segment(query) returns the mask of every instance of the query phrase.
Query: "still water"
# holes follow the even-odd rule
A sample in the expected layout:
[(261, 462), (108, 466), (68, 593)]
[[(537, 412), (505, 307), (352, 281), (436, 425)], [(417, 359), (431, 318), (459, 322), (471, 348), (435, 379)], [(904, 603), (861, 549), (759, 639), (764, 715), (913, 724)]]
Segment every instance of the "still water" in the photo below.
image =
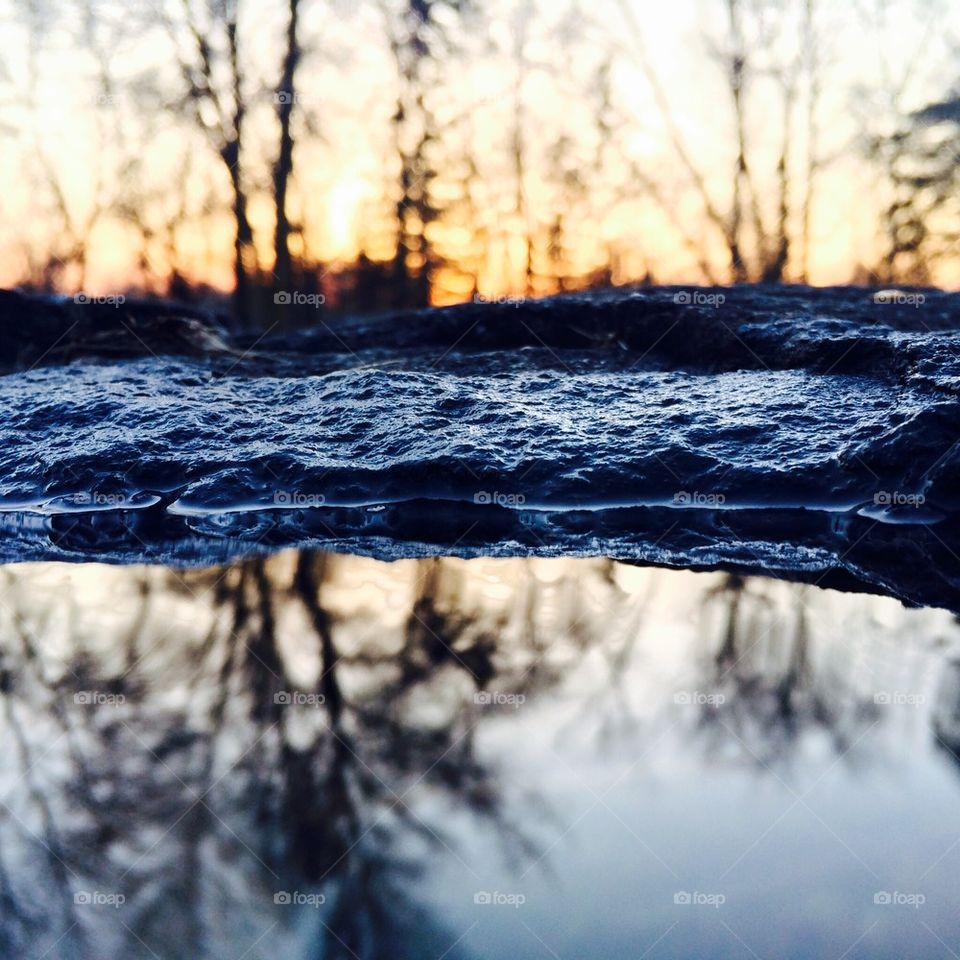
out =
[(949, 958), (960, 945), (960, 626), (942, 610), (906, 610), (894, 601), (756, 579), (639, 568), (601, 560), (423, 560), (387, 564), (355, 557), (291, 553), (204, 571), (52, 564), (0, 567), (0, 685), (4, 759), (0, 784), (0, 954), (11, 957), (259, 960), (523, 958), (528, 960), (714, 958)]

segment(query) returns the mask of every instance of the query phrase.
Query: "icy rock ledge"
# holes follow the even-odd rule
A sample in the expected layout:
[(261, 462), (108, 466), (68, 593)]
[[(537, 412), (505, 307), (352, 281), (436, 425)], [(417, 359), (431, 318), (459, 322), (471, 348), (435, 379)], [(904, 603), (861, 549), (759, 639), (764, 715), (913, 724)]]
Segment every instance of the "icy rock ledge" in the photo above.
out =
[(202, 564), (294, 545), (395, 557), (437, 554), (603, 554), (638, 562), (763, 573), (843, 588), (886, 592), (907, 602), (960, 607), (960, 296), (930, 290), (876, 291), (859, 288), (740, 287), (618, 290), (533, 301), (485, 303), (370, 319), (326, 318), (310, 333), (238, 338), (201, 312), (166, 304), (101, 304), (0, 293), (0, 522), (4, 530), (0, 559)]

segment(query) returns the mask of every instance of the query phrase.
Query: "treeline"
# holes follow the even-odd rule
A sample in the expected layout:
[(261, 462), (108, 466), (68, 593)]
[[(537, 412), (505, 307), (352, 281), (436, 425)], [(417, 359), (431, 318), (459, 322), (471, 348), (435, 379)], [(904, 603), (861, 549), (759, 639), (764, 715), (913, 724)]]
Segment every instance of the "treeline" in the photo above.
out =
[[(6, 174), (25, 186), (20, 202), (5, 201), (6, 243), (21, 283), (39, 289), (82, 290), (112, 269), (141, 291), (190, 298), (230, 288), (236, 324), (251, 329), (273, 321), (306, 323), (322, 309), (377, 310), (503, 294), (536, 295), (593, 285), (649, 280), (805, 282), (818, 279), (818, 258), (848, 259), (849, 279), (930, 283), (957, 262), (955, 158), (960, 146), (960, 107), (951, 90), (957, 14), (935, 0), (766, 0), (681, 0), (671, 12), (633, 0), (291, 0), (161, 0), (134, 4), (108, 0), (21, 0), (5, 12), (4, 70), (0, 72), (0, 134), (12, 148)], [(831, 248), (838, 198), (858, 190), (872, 230), (854, 254)]]

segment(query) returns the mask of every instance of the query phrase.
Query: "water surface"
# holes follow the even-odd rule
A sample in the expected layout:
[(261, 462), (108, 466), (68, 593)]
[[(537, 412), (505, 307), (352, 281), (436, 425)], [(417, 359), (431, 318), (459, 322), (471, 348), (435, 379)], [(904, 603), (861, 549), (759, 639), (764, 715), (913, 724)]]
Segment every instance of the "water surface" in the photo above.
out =
[(288, 553), (207, 570), (44, 564), (0, 569), (0, 689), (6, 761), (0, 788), (0, 950), (10, 956), (85, 958), (564, 958), (948, 958), (960, 936), (960, 632), (951, 614), (936, 610), (907, 610), (894, 601), (751, 578), (654, 570), (600, 560), (409, 560), (391, 564), (338, 555)]

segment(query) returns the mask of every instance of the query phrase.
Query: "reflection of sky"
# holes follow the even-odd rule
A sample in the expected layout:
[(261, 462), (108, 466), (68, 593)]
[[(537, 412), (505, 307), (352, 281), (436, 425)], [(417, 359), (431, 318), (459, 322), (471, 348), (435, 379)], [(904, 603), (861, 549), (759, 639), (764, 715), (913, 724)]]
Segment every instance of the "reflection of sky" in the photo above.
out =
[[(447, 902), (454, 928), (480, 921), (466, 942), (482, 956), (545, 956), (524, 922), (561, 956), (636, 957), (669, 929), (653, 957), (691, 957), (713, 942), (712, 956), (750, 956), (722, 924), (727, 923), (758, 955), (783, 957), (838, 956), (869, 928), (857, 956), (940, 955), (920, 919), (953, 943), (957, 934), (955, 874), (958, 851), (936, 863), (956, 837), (957, 784), (954, 773), (928, 755), (899, 769), (902, 785), (880, 775), (854, 776), (841, 769), (828, 774), (816, 786), (807, 781), (790, 785), (800, 796), (757, 775), (701, 770), (698, 776), (653, 784), (642, 770), (608, 790), (599, 790), (589, 768), (579, 768), (580, 782), (542, 772), (535, 782), (552, 799), (561, 779), (565, 794), (558, 801), (560, 824), (576, 824), (548, 853), (549, 868), (520, 876), (501, 867), (480, 842), (463, 857), (483, 879), (478, 883), (452, 858), (430, 877), (430, 897)], [(520, 909), (487, 907), (481, 914), (469, 900), (474, 888), (524, 893), (527, 901)], [(880, 890), (926, 893), (922, 911), (873, 905), (874, 895)], [(727, 901), (719, 908), (674, 906), (677, 891), (723, 893)], [(930, 947), (930, 953), (911, 954), (920, 944)]]
[[(855, 957), (948, 956), (935, 937), (954, 943), (960, 931), (955, 887), (958, 783), (952, 764), (934, 746), (928, 716), (937, 687), (925, 687), (926, 705), (892, 707), (864, 726), (849, 753), (841, 757), (825, 748), (815, 731), (801, 736), (802, 764), (762, 769), (741, 752), (739, 758), (705, 754), (698, 730), (682, 715), (691, 708), (670, 703), (675, 686), (668, 678), (687, 675), (698, 648), (697, 626), (684, 614), (699, 585), (691, 574), (654, 573), (662, 586), (624, 682), (638, 719), (636, 734), (599, 753), (570, 721), (576, 716), (588, 730), (592, 721), (576, 705), (590, 699), (590, 681), (577, 674), (557, 702), (526, 704), (490, 725), (483, 740), (488, 755), (510, 771), (504, 778), (520, 794), (532, 791), (557, 820), (548, 826), (533, 813), (526, 822), (548, 850), (540, 866), (509, 869), (500, 853), (480, 836), (438, 867), (427, 882), (430, 898), (445, 902), (454, 928), (471, 929), (463, 943), (483, 957), (638, 957), (750, 957)], [(814, 647), (822, 654), (843, 643), (856, 648), (861, 675), (846, 678), (863, 691), (899, 680), (901, 693), (918, 689), (910, 684), (933, 675), (941, 657), (931, 649), (945, 624), (956, 642), (956, 630), (936, 611), (907, 612), (886, 601), (823, 593), (808, 594)], [(474, 907), (473, 889), (524, 894), (523, 906)], [(923, 907), (874, 905), (874, 895), (881, 891), (925, 894)], [(674, 905), (677, 891), (724, 895), (721, 907)], [(774, 585), (770, 592), (784, 598), (792, 588)], [(647, 579), (650, 571), (629, 571), (634, 579)]]

